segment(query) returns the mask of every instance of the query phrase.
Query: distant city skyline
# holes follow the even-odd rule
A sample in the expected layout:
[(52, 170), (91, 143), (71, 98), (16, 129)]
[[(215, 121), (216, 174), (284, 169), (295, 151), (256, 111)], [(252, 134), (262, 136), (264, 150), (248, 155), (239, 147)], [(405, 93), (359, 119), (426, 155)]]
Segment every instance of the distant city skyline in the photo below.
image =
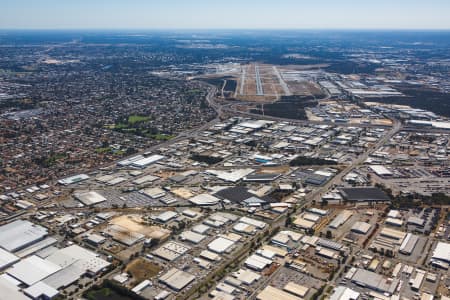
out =
[(225, 2), (209, 0), (166, 0), (162, 1), (128, 0), (78, 0), (74, 1), (46, 0), (33, 1), (29, 0), (0, 0), (0, 29), (404, 29), (408, 30), (417, 29), (450, 29), (450, 1), (440, 0), (419, 1), (415, 0), (380, 0), (376, 1), (334, 0), (305, 1), (301, 0), (279, 0), (275, 1), (261, 0), (229, 0)]

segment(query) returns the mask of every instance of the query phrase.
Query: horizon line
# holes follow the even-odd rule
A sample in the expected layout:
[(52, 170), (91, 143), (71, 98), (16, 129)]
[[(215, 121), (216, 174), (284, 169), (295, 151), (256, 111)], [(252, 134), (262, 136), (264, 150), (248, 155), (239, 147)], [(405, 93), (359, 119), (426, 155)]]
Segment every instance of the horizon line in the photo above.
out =
[(328, 28), (324, 27), (312, 28), (269, 28), (271, 27), (263, 28), (219, 28), (221, 27), (213, 28), (162, 28), (125, 28), (75, 28), (68, 27), (66, 28), (31, 28), (9, 27), (1, 28), (0, 26), (0, 31), (134, 31), (205, 31), (450, 31), (450, 28), (375, 28), (377, 27), (369, 28), (347, 28), (343, 27), (339, 28)]

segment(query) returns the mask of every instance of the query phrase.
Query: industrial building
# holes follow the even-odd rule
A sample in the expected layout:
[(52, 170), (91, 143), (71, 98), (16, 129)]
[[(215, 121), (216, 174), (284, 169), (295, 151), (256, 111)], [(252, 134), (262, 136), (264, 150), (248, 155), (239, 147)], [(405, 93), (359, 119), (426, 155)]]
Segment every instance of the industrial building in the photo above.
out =
[(352, 212), (348, 210), (344, 210), (338, 215), (337, 215), (329, 225), (330, 228), (335, 229), (336, 229), (345, 223), (353, 214)]
[(153, 254), (168, 261), (172, 261), (176, 259), (191, 249), (190, 247), (181, 243), (170, 241), (153, 251)]
[(228, 252), (231, 247), (235, 244), (235, 241), (223, 237), (219, 237), (217, 238), (208, 244), (208, 246), (207, 246), (209, 250), (219, 254), (226, 252)]
[(257, 295), (256, 299), (261, 300), (299, 300), (302, 299), (298, 297), (291, 294), (287, 292), (271, 286), (270, 285), (266, 287)]
[(205, 194), (200, 194), (193, 197), (189, 199), (190, 202), (196, 205), (203, 206), (215, 205), (219, 203), (220, 201), (220, 199), (212, 195), (204, 193)]
[(435, 249), (434, 248), (433, 254), (431, 260), (431, 264), (444, 269), (449, 269), (450, 263), (450, 244), (448, 243), (442, 242), (438, 242)]
[(42, 240), (47, 236), (48, 230), (42, 226), (36, 225), (28, 221), (22, 220), (16, 220), (16, 221), (0, 226), (0, 247), (10, 252), (15, 252), (25, 248)]
[(396, 290), (400, 280), (396, 279), (388, 280), (388, 279), (383, 277), (383, 276), (373, 272), (362, 269), (352, 268), (347, 272), (346, 278), (351, 280), (354, 283), (360, 286), (371, 289), (378, 292), (385, 293), (392, 295)]
[(249, 268), (257, 271), (261, 271), (272, 263), (272, 260), (266, 258), (256, 254), (253, 254), (244, 261), (245, 265)]
[(390, 201), (390, 199), (386, 193), (380, 189), (375, 187), (359, 187), (357, 188), (343, 188), (339, 190), (344, 200), (351, 202), (383, 202)]
[(16, 262), (19, 261), (19, 257), (18, 257), (7, 251), (0, 248), (0, 271), (10, 266)]
[(93, 191), (89, 191), (89, 192), (76, 193), (75, 192), (74, 197), (83, 204), (87, 206), (89, 206), (101, 203), (107, 200), (107, 199), (97, 192)]
[(339, 286), (335, 288), (332, 295), (330, 296), (329, 300), (356, 300), (359, 298), (360, 294), (360, 293), (353, 290), (347, 287), (343, 286)]
[(164, 159), (164, 156), (158, 155), (150, 155), (152, 156), (144, 157), (144, 158), (132, 161), (130, 165), (133, 167), (142, 169), (147, 167), (148, 166), (161, 160)]
[(371, 228), (372, 227), (369, 223), (358, 221), (359, 222), (354, 222), (356, 223), (352, 226), (351, 231), (356, 233), (363, 234), (367, 234)]
[(410, 255), (412, 254), (417, 243), (419, 239), (419, 237), (410, 233), (408, 233), (404, 239), (401, 245), (400, 244), (399, 252), (406, 255)]
[(169, 287), (176, 291), (180, 291), (193, 281), (194, 281), (196, 277), (195, 276), (183, 271), (179, 270), (175, 268), (173, 268), (159, 278), (160, 281), (165, 284)]

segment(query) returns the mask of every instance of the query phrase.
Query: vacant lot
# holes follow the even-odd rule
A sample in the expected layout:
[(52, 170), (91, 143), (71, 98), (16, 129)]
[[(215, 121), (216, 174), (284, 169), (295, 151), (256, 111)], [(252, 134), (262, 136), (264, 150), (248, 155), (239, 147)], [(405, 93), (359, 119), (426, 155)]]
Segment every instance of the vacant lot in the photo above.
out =
[(121, 295), (109, 288), (101, 288), (103, 289), (89, 291), (87, 294), (87, 299), (92, 300), (129, 300), (133, 298), (127, 296)]
[(161, 269), (161, 267), (151, 262), (150, 262), (143, 258), (138, 258), (133, 261), (129, 263), (125, 270), (125, 271), (130, 273), (132, 276), (133, 280), (136, 284), (141, 282), (144, 280), (149, 279), (156, 276), (159, 272)]

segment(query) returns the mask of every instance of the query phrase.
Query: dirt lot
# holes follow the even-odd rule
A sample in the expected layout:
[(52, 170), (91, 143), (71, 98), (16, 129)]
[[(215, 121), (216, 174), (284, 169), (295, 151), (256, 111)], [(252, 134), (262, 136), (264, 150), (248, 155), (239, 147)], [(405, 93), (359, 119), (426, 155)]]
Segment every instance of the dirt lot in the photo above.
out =
[(160, 272), (161, 268), (161, 267), (151, 262), (150, 262), (143, 258), (137, 258), (128, 264), (125, 270), (125, 272), (127, 272), (131, 273), (134, 283), (137, 284), (143, 281), (144, 280), (149, 279), (154, 277)]
[(162, 228), (158, 226), (148, 226), (143, 224), (141, 216), (137, 215), (124, 215), (113, 219), (110, 223), (123, 227), (132, 232), (137, 232), (142, 234), (149, 238), (153, 238), (162, 240), (163, 239), (170, 235), (170, 231)]

